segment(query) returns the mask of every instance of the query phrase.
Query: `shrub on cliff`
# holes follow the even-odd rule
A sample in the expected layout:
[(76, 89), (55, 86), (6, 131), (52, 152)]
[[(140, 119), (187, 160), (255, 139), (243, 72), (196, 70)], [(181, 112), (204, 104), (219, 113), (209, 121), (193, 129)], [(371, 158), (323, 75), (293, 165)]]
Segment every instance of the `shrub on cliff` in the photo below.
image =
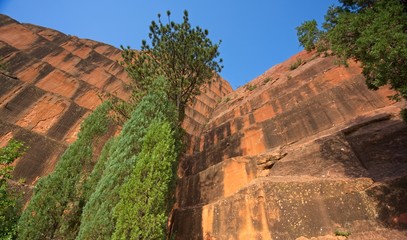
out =
[(25, 150), (24, 144), (16, 140), (12, 139), (6, 146), (0, 149), (0, 239), (13, 239), (15, 238), (17, 222), (19, 218), (19, 213), (21, 209), (19, 198), (19, 194), (17, 192), (10, 188), (8, 181), (12, 178), (12, 172), (13, 168), (11, 165), (15, 160), (24, 154)]
[(82, 123), (78, 138), (64, 153), (58, 162), (53, 173), (39, 180), (34, 189), (33, 197), (21, 217), (18, 224), (18, 239), (53, 239), (57, 238), (68, 239), (74, 239), (78, 230), (84, 199), (84, 184), (93, 166), (92, 159), (92, 150), (97, 142), (98, 138), (105, 134), (109, 125), (109, 120), (107, 116), (110, 107), (110, 103), (105, 103), (100, 106)]
[(9, 71), (8, 70), (8, 66), (7, 62), (4, 61), (3, 58), (0, 57), (0, 71), (5, 72)]
[[(301, 26), (297, 28), (300, 42), (307, 50), (315, 49), (315, 38), (323, 43), (333, 51), (333, 53), (341, 57), (345, 60), (351, 58), (361, 62), (363, 74), (366, 78), (366, 83), (368, 87), (375, 90), (382, 86), (388, 84), (398, 93), (391, 97), (395, 100), (407, 99), (407, 2), (403, 0), (340, 0), (342, 5), (338, 7), (330, 7), (325, 17), (325, 22), (323, 25), (324, 31), (317, 30), (315, 24), (315, 20), (306, 22)], [(301, 29), (308, 29), (306, 37), (309, 36), (307, 41), (303, 41)], [(314, 23), (309, 27), (309, 22)]]

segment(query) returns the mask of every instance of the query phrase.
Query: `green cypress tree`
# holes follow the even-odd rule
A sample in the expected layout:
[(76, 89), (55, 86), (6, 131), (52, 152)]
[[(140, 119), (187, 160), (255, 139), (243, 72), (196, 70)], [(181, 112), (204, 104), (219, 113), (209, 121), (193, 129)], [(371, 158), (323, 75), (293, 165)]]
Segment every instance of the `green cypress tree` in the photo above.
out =
[(147, 131), (140, 154), (137, 157), (135, 168), (126, 183), (121, 187), (120, 194), (120, 200), (114, 209), (114, 215), (117, 219), (116, 226), (113, 239), (142, 239), (146, 240), (153, 239), (163, 239), (166, 234), (166, 227), (168, 210), (171, 203), (169, 196), (171, 191), (171, 187), (175, 174), (174, 164), (178, 158), (175, 136), (170, 123), (166, 121), (159, 120), (153, 122)]
[(106, 163), (110, 156), (112, 152), (112, 148), (115, 144), (116, 138), (112, 137), (106, 142), (96, 163), (89, 177), (85, 183), (84, 190), (84, 202), (87, 203), (92, 193), (94, 192), (99, 181), (102, 177), (106, 168)]
[(85, 206), (82, 216), (81, 224), (78, 239), (110, 239), (115, 229), (115, 220), (113, 216), (113, 209), (120, 200), (119, 196), (120, 188), (131, 173), (137, 160), (136, 155), (140, 152), (147, 129), (155, 119), (170, 119), (170, 122), (177, 123), (177, 116), (174, 105), (169, 102), (166, 92), (166, 83), (163, 78), (158, 78), (151, 86), (149, 93), (140, 101), (131, 115), (131, 117), (125, 124), (120, 134), (111, 146), (108, 157), (104, 163), (104, 167), (98, 168), (103, 173), (90, 196), (88, 201)]
[(39, 180), (34, 189), (34, 193), (32, 198), (26, 209), (23, 213), (18, 223), (18, 239), (36, 240), (61, 238), (64, 239), (74, 239), (78, 230), (82, 209), (84, 202), (84, 183), (92, 168), (92, 150), (94, 145), (99, 137), (106, 133), (110, 122), (107, 115), (111, 105), (107, 102), (100, 106), (82, 123), (78, 138), (73, 144), (71, 144), (61, 157), (57, 164), (53, 173)]

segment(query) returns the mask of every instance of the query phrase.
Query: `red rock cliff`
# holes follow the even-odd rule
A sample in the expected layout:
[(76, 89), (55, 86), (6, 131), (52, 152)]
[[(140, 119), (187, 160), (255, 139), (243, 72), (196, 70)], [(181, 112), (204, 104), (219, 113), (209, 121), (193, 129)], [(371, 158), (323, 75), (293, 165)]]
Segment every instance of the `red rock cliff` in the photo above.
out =
[[(25, 178), (27, 185), (32, 185), (38, 178), (47, 174), (52, 171), (58, 158), (65, 149), (68, 144), (75, 140), (80, 124), (89, 113), (94, 109), (110, 94), (119, 98), (126, 100), (130, 93), (126, 85), (130, 80), (125, 71), (116, 61), (121, 58), (121, 51), (111, 46), (98, 42), (66, 35), (58, 31), (29, 24), (22, 24), (4, 15), (0, 15), (0, 57), (7, 66), (7, 71), (3, 71), (0, 75), (0, 146), (4, 146), (12, 136), (29, 144), (29, 149), (22, 159), (17, 160), (14, 173), (16, 178)], [(203, 94), (197, 97), (191, 108), (187, 109), (184, 126), (192, 141), (199, 136), (218, 100), (233, 90), (223, 78), (217, 77), (207, 86), (203, 88)]]
[[(335, 57), (320, 57), (312, 53), (301, 52), (287, 61), (272, 68), (251, 82), (226, 96), (213, 112), (199, 140), (193, 147), (193, 151), (180, 163), (177, 199), (177, 209), (174, 214), (173, 231), (179, 239), (291, 239), (311, 237), (334, 238), (334, 232), (339, 229), (352, 233), (351, 239), (407, 239), (406, 235), (390, 228), (406, 228), (407, 202), (407, 149), (405, 145), (407, 138), (407, 126), (399, 119), (398, 114), (401, 103), (395, 104), (386, 97), (392, 93), (388, 88), (377, 91), (367, 90), (359, 65), (350, 61), (349, 67), (337, 66)], [(295, 61), (302, 59), (302, 64), (295, 69)]]
[[(404, 104), (389, 101), (390, 90), (371, 91), (366, 88), (360, 67), (352, 61), (347, 68), (335, 65), (335, 57), (320, 57), (310, 53), (301, 52), (287, 61), (272, 68), (246, 85), (233, 92), (229, 84), (220, 77), (213, 80), (187, 111), (184, 127), (190, 135), (188, 153), (179, 164), (176, 208), (170, 225), (177, 239), (305, 239), (313, 237), (320, 239), (335, 239), (334, 233), (337, 229), (351, 233), (350, 239), (407, 239), (406, 235), (396, 229), (405, 229), (407, 224), (407, 149), (405, 145), (407, 138), (407, 127), (398, 117), (399, 108)], [(130, 95), (125, 85), (130, 81), (124, 70), (116, 61), (120, 56), (120, 50), (102, 43), (69, 36), (54, 30), (28, 24), (21, 24), (6, 16), (0, 14), (0, 56), (8, 66), (8, 71), (0, 73), (0, 146), (4, 146), (11, 137), (26, 141), (30, 148), (25, 156), (16, 163), (15, 174), (17, 178), (23, 177), (30, 186), (36, 179), (52, 171), (59, 156), (74, 139), (84, 118), (109, 94), (125, 99)], [(295, 69), (293, 63), (302, 58), (302, 64)]]

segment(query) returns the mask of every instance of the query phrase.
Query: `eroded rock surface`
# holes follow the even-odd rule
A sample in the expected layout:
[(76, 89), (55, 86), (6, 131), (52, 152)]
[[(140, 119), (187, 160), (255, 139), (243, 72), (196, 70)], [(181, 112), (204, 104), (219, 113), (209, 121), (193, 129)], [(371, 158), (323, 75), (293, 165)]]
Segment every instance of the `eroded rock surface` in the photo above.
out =
[[(367, 89), (358, 63), (350, 62), (348, 67), (338, 66), (333, 56), (322, 57), (311, 53), (302, 52), (287, 61), (272, 68), (261, 76), (226, 96), (213, 112), (198, 142), (192, 147), (194, 151), (180, 162), (177, 201), (177, 209), (173, 217), (173, 232), (178, 239), (345, 239), (334, 232), (350, 234), (349, 239), (407, 239), (407, 235), (401, 230), (406, 228), (405, 216), (407, 212), (407, 125), (399, 119), (398, 112), (403, 103), (393, 103), (386, 97), (393, 93), (388, 89), (373, 91)], [(301, 58), (302, 64), (295, 69), (289, 66)]]
[[(395, 103), (386, 98), (393, 93), (388, 89), (373, 91), (367, 89), (358, 63), (350, 62), (349, 67), (337, 66), (334, 56), (323, 57), (311, 53), (301, 52), (285, 62), (275, 66), (246, 85), (234, 91), (226, 81), (219, 77), (212, 80), (186, 111), (184, 126), (188, 134), (189, 149), (179, 165), (176, 207), (171, 218), (171, 229), (177, 239), (346, 239), (334, 232), (349, 235), (348, 239), (406, 239), (407, 215), (407, 126), (398, 118), (398, 111), (405, 103)], [(7, 71), (0, 72), (0, 146), (4, 146), (12, 137), (25, 141), (30, 147), (26, 155), (17, 161), (15, 171), (16, 178), (24, 178), (30, 187), (36, 180), (52, 171), (57, 160), (68, 144), (75, 140), (81, 121), (109, 95), (127, 100), (129, 93), (126, 84), (130, 82), (125, 71), (117, 62), (121, 55), (120, 50), (106, 44), (66, 35), (57, 31), (29, 24), (22, 24), (4, 15), (0, 15), (0, 56), (7, 65)], [(302, 64), (295, 68), (293, 64), (301, 58)]]
[[(121, 57), (121, 51), (113, 46), (90, 40), (69, 36), (55, 30), (29, 24), (22, 24), (0, 13), (0, 59), (5, 65), (7, 70), (0, 71), (0, 146), (4, 146), (13, 137), (24, 141), (30, 146), (23, 158), (17, 161), (14, 173), (16, 179), (23, 178), (29, 186), (34, 184), (38, 178), (47, 174), (53, 170), (57, 160), (68, 144), (74, 141), (79, 130), (81, 122), (105, 99), (110, 95), (124, 100), (128, 99), (130, 92), (127, 84), (131, 81), (122, 66), (117, 62)], [(192, 142), (200, 135), (211, 113), (219, 100), (232, 91), (230, 85), (220, 77), (216, 77), (208, 86), (204, 86), (201, 95), (197, 97), (191, 107), (187, 109), (184, 126)]]

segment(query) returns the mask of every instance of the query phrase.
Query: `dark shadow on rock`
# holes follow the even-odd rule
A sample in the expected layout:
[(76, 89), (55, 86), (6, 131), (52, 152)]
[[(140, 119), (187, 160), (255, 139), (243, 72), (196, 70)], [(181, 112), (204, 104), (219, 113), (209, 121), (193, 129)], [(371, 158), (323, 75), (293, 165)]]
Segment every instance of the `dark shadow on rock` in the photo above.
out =
[(176, 239), (182, 240), (186, 239), (193, 240), (200, 240), (204, 239), (202, 228), (202, 207), (195, 207), (197, 208), (178, 209), (174, 210), (173, 215), (173, 222), (171, 226), (170, 225), (171, 230), (171, 234), (169, 239)]
[(30, 85), (22, 90), (10, 100), (4, 108), (0, 108), (0, 116), (3, 118), (0, 120), (11, 122), (9, 123), (14, 123), (26, 109), (35, 104), (45, 93), (45, 91)]
[(386, 227), (407, 230), (407, 175), (389, 182), (378, 185), (372, 188), (367, 191), (368, 196), (369, 196), (378, 202), (377, 209), (378, 214), (378, 218), (382, 224)]
[[(211, 166), (215, 165), (228, 158), (239, 156), (242, 154), (240, 146), (243, 135), (241, 132), (233, 133), (231, 131), (231, 124), (232, 123), (228, 122), (210, 131), (204, 135), (203, 150), (192, 154), (187, 156), (181, 161), (180, 166), (181, 172), (186, 176), (196, 174), (206, 169)], [(202, 143), (198, 142), (197, 144), (198, 146)], [(215, 138), (217, 141), (215, 144)]]
[[(197, 152), (182, 159), (180, 163), (180, 170), (182, 177), (177, 184), (177, 198), (178, 208), (175, 209), (172, 217), (171, 230), (175, 235), (177, 239), (204, 239), (202, 225), (202, 206), (222, 196), (224, 191), (223, 183), (224, 177), (223, 167), (219, 164), (227, 158), (235, 157), (241, 155), (241, 139), (244, 135), (240, 132), (232, 133), (232, 123), (238, 128), (242, 123), (237, 120), (234, 123), (227, 122), (205, 133), (203, 141), (203, 151)], [(196, 151), (198, 147), (191, 146)], [(196, 146), (201, 144), (198, 140)]]
[(386, 227), (395, 228), (407, 229), (407, 198), (407, 125), (400, 120), (382, 119), (384, 121), (374, 121), (351, 131), (345, 132), (346, 138), (352, 147), (359, 160), (367, 170), (367, 177), (372, 178), (376, 184), (365, 192), (377, 203), (378, 220)]
[(407, 149), (406, 145), (407, 141), (407, 124), (404, 123), (398, 120), (385, 120), (380, 122), (374, 122), (368, 125), (364, 126), (349, 133), (345, 133), (346, 138), (363, 166), (366, 168), (369, 174), (368, 176), (379, 182), (398, 177), (402, 177), (407, 175)]
[(59, 118), (57, 123), (52, 126), (47, 132), (47, 136), (56, 140), (62, 141), (65, 136), (72, 127), (84, 116), (87, 111), (87, 110), (81, 107), (74, 103), (72, 103), (69, 107), (67, 111)]

